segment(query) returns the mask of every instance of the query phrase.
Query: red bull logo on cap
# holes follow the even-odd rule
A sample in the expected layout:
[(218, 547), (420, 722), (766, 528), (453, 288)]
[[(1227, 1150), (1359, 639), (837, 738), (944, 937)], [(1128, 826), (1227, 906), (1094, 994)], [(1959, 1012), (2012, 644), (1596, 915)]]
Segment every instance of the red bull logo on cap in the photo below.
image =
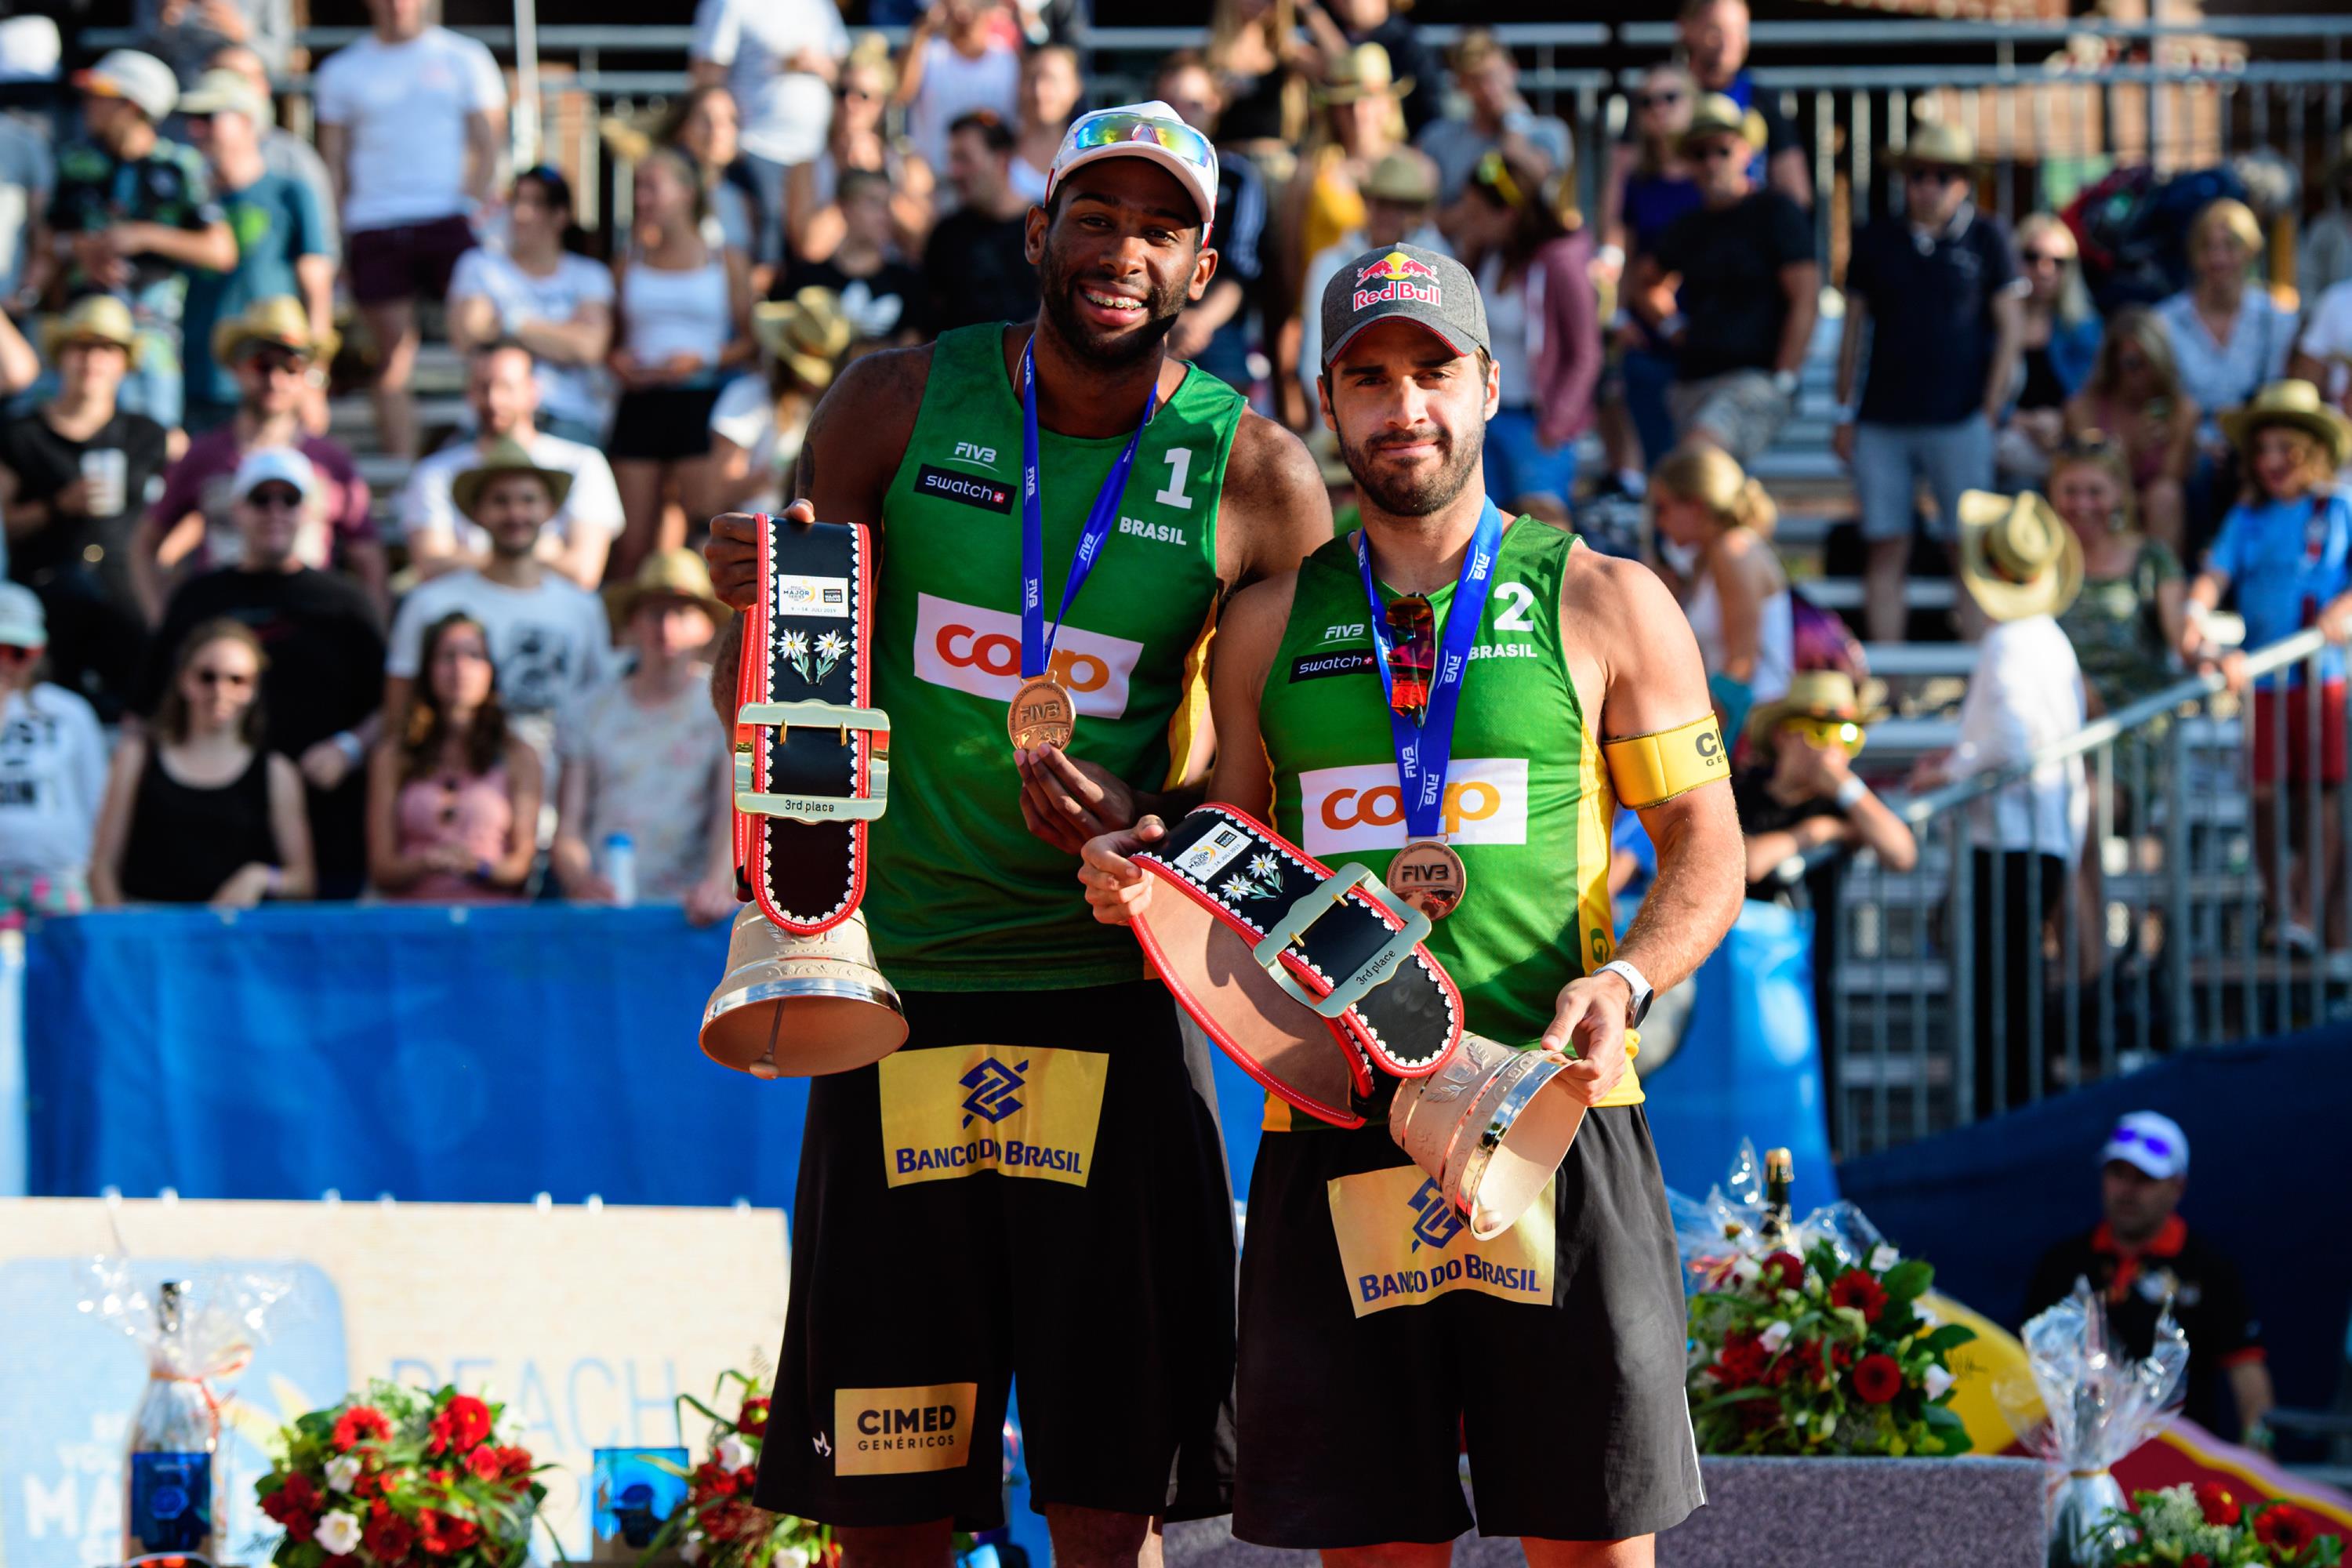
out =
[(1436, 306), (1442, 305), (1442, 289), (1435, 268), (1397, 249), (1360, 269), (1350, 308), (1359, 311), (1386, 303), (1412, 302)]

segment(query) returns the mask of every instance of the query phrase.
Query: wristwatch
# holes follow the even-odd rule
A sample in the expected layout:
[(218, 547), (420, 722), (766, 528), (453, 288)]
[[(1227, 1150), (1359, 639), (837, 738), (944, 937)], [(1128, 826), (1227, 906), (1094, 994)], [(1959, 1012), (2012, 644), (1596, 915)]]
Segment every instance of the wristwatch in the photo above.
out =
[(1627, 1022), (1629, 1027), (1640, 1028), (1654, 998), (1654, 989), (1638, 969), (1623, 960), (1612, 960), (1594, 972), (1595, 975), (1614, 973), (1627, 983), (1631, 994)]

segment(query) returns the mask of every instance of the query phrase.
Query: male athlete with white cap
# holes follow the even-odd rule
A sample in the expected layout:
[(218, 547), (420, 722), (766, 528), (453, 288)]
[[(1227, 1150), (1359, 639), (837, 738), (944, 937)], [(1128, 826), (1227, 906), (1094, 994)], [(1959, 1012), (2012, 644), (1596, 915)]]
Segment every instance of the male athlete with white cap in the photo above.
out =
[[(1295, 437), (1251, 412), (1232, 388), (1166, 356), (1165, 336), (1213, 276), (1214, 150), (1162, 103), (1082, 115), (1066, 136), (1026, 240), (1043, 287), (1036, 323), (983, 325), (856, 362), (817, 407), (799, 464), (792, 518), (873, 524), (881, 541), (871, 687), (892, 728), (890, 808), (871, 831), (865, 918), (911, 1025), (908, 1043), (875, 1067), (813, 1079), (799, 1183), (789, 1317), (755, 1502), (840, 1527), (852, 1568), (948, 1563), (951, 1531), (1002, 1521), (1001, 1427), (1014, 1383), (1033, 1489), (1065, 1566), (1157, 1562), (1159, 1521), (1222, 1514), (1230, 1504), (1234, 1256), (1230, 1201), (1205, 1060), (1188, 1060), (1172, 1006), (1127, 934), (1097, 925), (1067, 889), (1086, 838), (1182, 805), (1206, 763), (1204, 652), (1218, 605), (1238, 586), (1293, 568), (1332, 528), (1318, 468)], [(756, 593), (751, 518), (719, 518), (708, 552), (719, 595), (740, 607)], [(716, 689), (735, 689), (730, 649)]]

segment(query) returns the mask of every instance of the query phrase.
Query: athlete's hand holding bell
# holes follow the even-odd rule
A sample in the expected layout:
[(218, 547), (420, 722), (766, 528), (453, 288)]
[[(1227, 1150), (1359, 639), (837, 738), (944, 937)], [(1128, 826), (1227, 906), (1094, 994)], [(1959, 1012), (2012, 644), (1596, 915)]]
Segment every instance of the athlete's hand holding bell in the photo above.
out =
[[(732, 609), (748, 610), (758, 595), (757, 546), (761, 520), (750, 513), (730, 512), (713, 517), (704, 555), (717, 596)], [(808, 500), (795, 500), (780, 514), (786, 521), (805, 525), (815, 522), (814, 510)]]
[(1131, 923), (1150, 904), (1154, 879), (1128, 857), (1135, 850), (1165, 838), (1166, 827), (1158, 816), (1147, 816), (1134, 827), (1093, 837), (1082, 847), (1083, 864), (1078, 875), (1097, 920), (1104, 924), (1121, 925)]
[(1571, 980), (1559, 993), (1554, 1017), (1538, 1043), (1539, 1050), (1573, 1057), (1559, 1079), (1570, 1094), (1588, 1107), (1596, 1106), (1618, 1087), (1628, 1069), (1627, 1016), (1632, 996), (1627, 983), (1612, 972)]

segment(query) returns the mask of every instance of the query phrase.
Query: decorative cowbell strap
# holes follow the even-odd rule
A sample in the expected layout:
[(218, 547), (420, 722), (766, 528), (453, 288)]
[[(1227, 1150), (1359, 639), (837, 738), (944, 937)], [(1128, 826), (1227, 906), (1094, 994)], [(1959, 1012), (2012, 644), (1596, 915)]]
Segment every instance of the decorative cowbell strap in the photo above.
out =
[(1391, 1086), (1376, 1082), (1373, 1068), (1400, 1079), (1423, 1078), (1443, 1068), (1463, 1037), (1463, 1008), (1454, 984), (1421, 944), (1431, 929), (1428, 918), (1401, 901), (1367, 868), (1355, 865), (1338, 876), (1245, 814), (1224, 805), (1204, 805), (1187, 815), (1160, 842), (1136, 852), (1136, 862), (1185, 896), (1156, 899), (1134, 923), (1136, 932), (1176, 1000), (1244, 1070), (1276, 1096), (1327, 1122), (1354, 1128), (1366, 1121), (1364, 1101), (1382, 1101)]
[(865, 891), (868, 823), (882, 814), (887, 799), (888, 721), (870, 705), (873, 553), (869, 531), (863, 524), (803, 524), (761, 516), (757, 559), (759, 596), (747, 614), (738, 685), (735, 843), (739, 872), (769, 921), (793, 935), (820, 934), (853, 916)]

